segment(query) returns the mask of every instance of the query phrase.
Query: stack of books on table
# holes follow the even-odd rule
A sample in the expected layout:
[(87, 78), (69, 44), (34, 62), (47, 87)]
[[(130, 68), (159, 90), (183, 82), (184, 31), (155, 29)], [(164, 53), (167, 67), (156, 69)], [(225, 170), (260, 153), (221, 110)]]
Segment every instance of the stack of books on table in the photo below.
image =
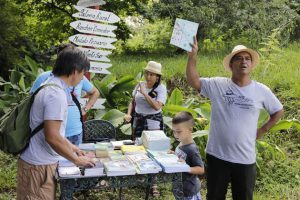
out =
[(122, 145), (121, 148), (122, 153), (125, 155), (140, 154), (145, 154), (147, 153), (144, 147), (145, 146), (129, 145)]
[(84, 176), (89, 176), (87, 177), (94, 176), (103, 176), (104, 174), (104, 166), (102, 162), (98, 159), (95, 160), (96, 165), (94, 167), (86, 168), (84, 170)]
[(148, 131), (143, 131), (142, 134), (142, 138), (141, 136), (142, 142), (143, 144), (146, 149), (158, 151), (167, 150), (171, 149), (170, 138), (166, 136), (164, 132), (160, 130), (154, 130), (150, 131), (150, 130)]
[(118, 160), (114, 160), (108, 161), (104, 163), (104, 168), (107, 175), (108, 176), (120, 176), (129, 175), (133, 175), (136, 173), (135, 170), (134, 166), (132, 165), (130, 161), (125, 158), (126, 159)]
[(158, 172), (162, 171), (161, 167), (154, 161), (145, 154), (137, 154), (133, 155), (127, 155), (128, 160), (134, 165), (137, 173), (140, 174), (158, 173)]
[(113, 147), (111, 143), (103, 142), (97, 142), (95, 145), (96, 157), (101, 158), (109, 157), (108, 156), (108, 152), (111, 150), (113, 150)]
[(82, 143), (80, 144), (79, 144), (78, 148), (82, 150), (85, 154), (90, 154), (88, 155), (95, 154), (95, 149), (96, 151), (95, 144), (93, 143)]
[(116, 150), (120, 150), (122, 145), (132, 145), (135, 143), (131, 140), (122, 140), (118, 141), (112, 141), (110, 142), (114, 148)]
[(122, 152), (121, 150), (113, 150), (108, 152), (108, 156), (110, 159), (111, 160), (120, 160), (125, 159), (125, 157)]
[(179, 158), (174, 154), (170, 154), (166, 152), (168, 151), (155, 151), (147, 150), (150, 157), (152, 157), (162, 168), (165, 173), (187, 172), (191, 171), (190, 170), (190, 166), (188, 165), (183, 161), (179, 160)]
[(79, 167), (78, 167), (73, 163), (66, 159), (62, 157), (59, 158), (58, 167), (58, 173), (60, 177), (68, 177), (81, 176), (81, 173)]

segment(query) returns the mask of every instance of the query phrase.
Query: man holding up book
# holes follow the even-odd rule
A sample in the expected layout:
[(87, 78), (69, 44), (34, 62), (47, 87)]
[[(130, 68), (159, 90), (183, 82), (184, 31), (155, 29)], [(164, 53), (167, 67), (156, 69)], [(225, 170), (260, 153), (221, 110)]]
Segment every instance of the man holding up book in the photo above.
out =
[[(268, 87), (251, 79), (250, 74), (259, 62), (259, 53), (242, 45), (235, 46), (231, 53), (224, 58), (223, 63), (225, 69), (231, 72), (231, 78), (220, 77), (206, 78), (200, 78), (196, 68), (196, 64), (198, 48), (197, 41), (195, 37), (192, 47), (192, 51), (188, 54), (188, 59), (186, 71), (188, 83), (202, 95), (211, 99), (212, 109), (208, 142), (206, 149), (207, 157), (207, 196), (208, 200), (214, 200), (225, 199), (229, 182), (231, 182), (233, 199), (238, 199), (245, 200), (252, 199), (256, 176), (256, 164), (255, 141), (270, 129), (283, 115), (283, 107), (280, 102)], [(269, 120), (261, 127), (257, 129), (259, 116), (261, 108), (267, 110), (270, 116)]]

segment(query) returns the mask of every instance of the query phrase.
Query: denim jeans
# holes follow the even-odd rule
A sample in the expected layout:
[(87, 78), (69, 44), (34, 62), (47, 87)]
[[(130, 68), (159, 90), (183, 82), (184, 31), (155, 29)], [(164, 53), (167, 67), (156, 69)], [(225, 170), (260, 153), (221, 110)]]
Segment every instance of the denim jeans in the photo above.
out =
[(193, 196), (185, 197), (184, 196), (183, 200), (201, 200), (201, 195), (199, 191), (198, 193)]
[(82, 143), (82, 133), (81, 133), (77, 135), (74, 135), (66, 138), (71, 142), (71, 143), (77, 146)]

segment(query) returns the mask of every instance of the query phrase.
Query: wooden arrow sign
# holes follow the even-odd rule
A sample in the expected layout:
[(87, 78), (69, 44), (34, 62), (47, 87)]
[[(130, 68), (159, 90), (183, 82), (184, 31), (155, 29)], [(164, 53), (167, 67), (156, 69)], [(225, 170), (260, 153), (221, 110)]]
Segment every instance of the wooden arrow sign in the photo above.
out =
[[(106, 108), (102, 105), (106, 100), (107, 99), (100, 98), (98, 99), (97, 99), (93, 106), (92, 105), (91, 109), (104, 109)], [(86, 105), (88, 101), (88, 98), (80, 98), (79, 101), (81, 105), (81, 107), (87, 106)]]
[(91, 22), (80, 20), (70, 23), (70, 26), (82, 33), (87, 33), (96, 35), (100, 35), (107, 36), (116, 37), (116, 36), (112, 31), (118, 28), (117, 27), (117, 26), (108, 25)]
[(77, 4), (77, 6), (88, 7), (103, 5), (107, 4), (106, 3), (105, 1), (101, 0), (79, 0)]
[(79, 46), (89, 46), (97, 48), (104, 48), (111, 49), (115, 49), (115, 48), (111, 43), (116, 41), (118, 39), (112, 38), (102, 37), (89, 35), (77, 34), (70, 37), (69, 38), (70, 41)]
[(106, 63), (94, 62), (90, 62), (90, 68), (89, 72), (104, 74), (111, 74), (111, 72), (110, 72), (107, 70), (105, 70), (113, 65), (111, 64)]
[(87, 57), (91, 60), (99, 61), (110, 62), (110, 59), (109, 59), (105, 56), (108, 55), (112, 53), (113, 52), (108, 51), (104, 51), (100, 50), (87, 48), (77, 47), (79, 49), (84, 52)]
[(94, 9), (86, 8), (79, 6), (74, 6), (79, 12), (72, 15), (74, 17), (90, 20), (95, 21), (105, 22), (108, 23), (114, 23), (120, 21), (120, 18), (113, 13), (105, 11), (98, 10)]

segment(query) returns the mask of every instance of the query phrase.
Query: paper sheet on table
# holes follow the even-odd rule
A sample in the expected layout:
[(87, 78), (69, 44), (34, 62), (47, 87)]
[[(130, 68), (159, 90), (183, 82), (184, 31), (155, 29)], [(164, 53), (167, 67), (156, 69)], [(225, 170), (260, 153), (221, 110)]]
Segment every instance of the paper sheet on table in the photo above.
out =
[(151, 119), (147, 119), (148, 130), (159, 130), (160, 128), (160, 121), (153, 120)]
[(191, 52), (192, 48), (189, 44), (193, 44), (193, 37), (196, 36), (199, 24), (194, 22), (189, 21), (178, 18), (177, 18), (175, 22), (175, 23), (171, 39), (170, 44), (172, 44), (185, 50), (189, 52)]

